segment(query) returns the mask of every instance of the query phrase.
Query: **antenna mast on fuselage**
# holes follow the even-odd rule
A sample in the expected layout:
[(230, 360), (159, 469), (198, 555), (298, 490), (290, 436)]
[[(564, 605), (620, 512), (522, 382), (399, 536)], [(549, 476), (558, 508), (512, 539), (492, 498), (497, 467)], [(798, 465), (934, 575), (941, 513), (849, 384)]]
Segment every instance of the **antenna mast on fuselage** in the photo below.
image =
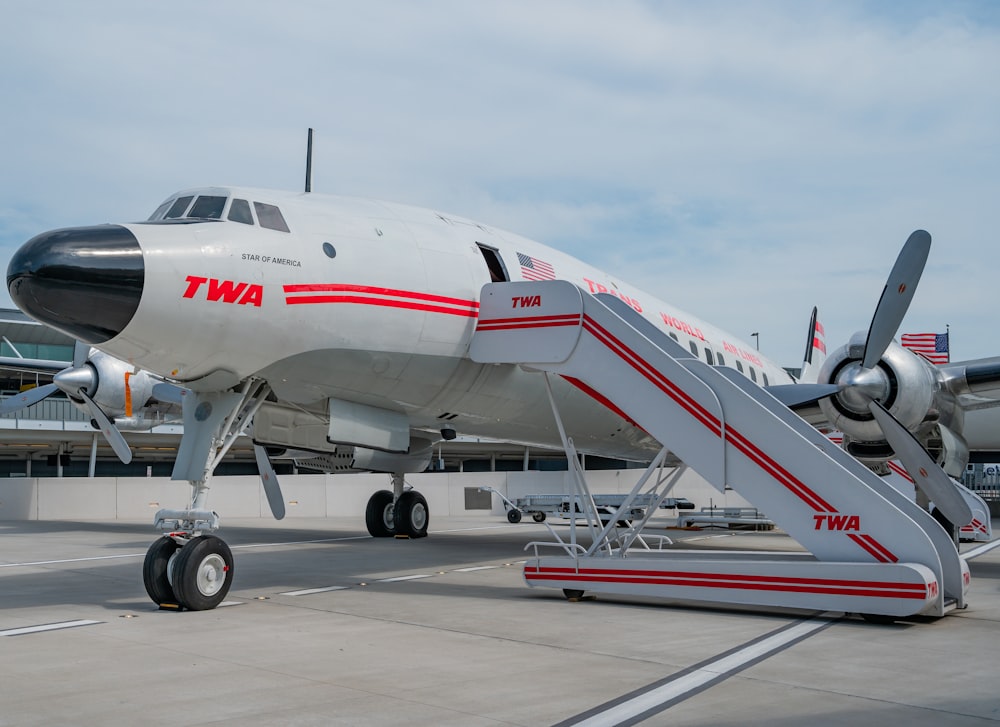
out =
[(312, 159), (313, 133), (313, 129), (309, 127), (307, 137), (307, 151), (306, 162), (305, 185), (305, 193), (311, 193)]

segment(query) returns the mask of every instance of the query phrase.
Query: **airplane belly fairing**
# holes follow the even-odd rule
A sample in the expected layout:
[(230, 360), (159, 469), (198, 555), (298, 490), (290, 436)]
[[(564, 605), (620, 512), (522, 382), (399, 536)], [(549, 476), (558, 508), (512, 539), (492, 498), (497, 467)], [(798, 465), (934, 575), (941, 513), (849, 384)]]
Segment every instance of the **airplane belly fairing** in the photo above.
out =
[[(400, 357), (385, 353), (338, 349), (306, 352), (283, 360), (258, 372), (269, 382), (278, 400), (314, 411), (319, 418), (325, 416), (323, 402), (331, 398), (406, 413), (413, 429), (438, 433), (445, 425), (462, 435), (487, 437), (548, 448), (560, 448), (559, 434), (548, 404), (543, 375), (512, 366), (484, 366), (467, 360), (417, 354)], [(596, 455), (642, 461), (652, 457), (659, 447), (654, 440), (585, 393), (557, 377), (551, 381), (556, 402), (572, 424), (569, 432), (580, 451)]]

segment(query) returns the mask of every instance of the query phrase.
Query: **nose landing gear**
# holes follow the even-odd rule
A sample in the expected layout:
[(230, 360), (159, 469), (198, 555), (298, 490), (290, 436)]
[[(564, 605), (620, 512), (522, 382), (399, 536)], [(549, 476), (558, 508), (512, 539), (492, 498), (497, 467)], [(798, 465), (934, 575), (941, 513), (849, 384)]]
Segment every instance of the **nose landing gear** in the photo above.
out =
[(232, 584), (234, 565), (232, 553), (228, 545), (221, 539), (213, 535), (201, 535), (194, 537), (178, 534), (172, 534), (163, 537), (154, 542), (147, 552), (143, 569), (143, 580), (147, 593), (153, 601), (162, 607), (171, 608), (182, 608), (195, 611), (214, 609), (224, 600)]

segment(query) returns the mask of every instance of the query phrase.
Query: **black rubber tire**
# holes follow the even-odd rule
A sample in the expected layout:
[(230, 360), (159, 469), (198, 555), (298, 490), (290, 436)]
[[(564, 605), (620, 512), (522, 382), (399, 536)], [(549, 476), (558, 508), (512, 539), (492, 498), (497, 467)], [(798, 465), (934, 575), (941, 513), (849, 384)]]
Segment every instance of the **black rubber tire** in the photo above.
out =
[(507, 518), (510, 523), (515, 524), (519, 523), (522, 519), (522, 514), (519, 510), (515, 509), (510, 509), (507, 513)]
[[(369, 533), (374, 537), (391, 537), (395, 535), (395, 522), (392, 508), (393, 500), (393, 492), (386, 490), (381, 490), (374, 493), (369, 500), (366, 509), (366, 525)], [(391, 528), (388, 522), (392, 522)]]
[(569, 600), (577, 600), (581, 599), (584, 595), (584, 591), (576, 589), (563, 589), (564, 596)]
[(233, 577), (233, 557), (229, 546), (220, 538), (210, 535), (203, 535), (192, 539), (182, 547), (175, 560), (173, 572), (173, 587), (179, 604), (188, 610), (197, 611), (210, 610), (216, 607), (224, 600), (230, 589)]
[(143, 581), (147, 593), (152, 601), (159, 606), (166, 605), (177, 605), (178, 601), (167, 576), (169, 560), (180, 546), (172, 538), (164, 536), (153, 542), (147, 551), (142, 569)]
[(397, 535), (403, 535), (413, 538), (421, 538), (426, 537), (429, 523), (429, 511), (425, 498), (418, 492), (413, 489), (402, 494), (396, 502), (394, 510), (395, 530)]
[(537, 523), (545, 522), (546, 517), (546, 513), (542, 512), (534, 512), (532, 515), (532, 519)]

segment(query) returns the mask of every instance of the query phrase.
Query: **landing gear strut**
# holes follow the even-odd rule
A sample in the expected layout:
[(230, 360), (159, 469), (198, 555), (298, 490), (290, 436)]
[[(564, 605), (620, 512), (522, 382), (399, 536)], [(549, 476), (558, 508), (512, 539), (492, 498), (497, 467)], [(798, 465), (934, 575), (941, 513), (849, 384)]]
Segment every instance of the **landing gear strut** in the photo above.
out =
[(412, 538), (426, 537), (429, 520), (429, 510), (425, 497), (415, 490), (404, 490), (403, 474), (392, 474), (393, 491), (381, 490), (373, 494), (368, 502), (366, 510), (366, 525), (369, 532), (373, 537), (390, 537), (397, 535)]

